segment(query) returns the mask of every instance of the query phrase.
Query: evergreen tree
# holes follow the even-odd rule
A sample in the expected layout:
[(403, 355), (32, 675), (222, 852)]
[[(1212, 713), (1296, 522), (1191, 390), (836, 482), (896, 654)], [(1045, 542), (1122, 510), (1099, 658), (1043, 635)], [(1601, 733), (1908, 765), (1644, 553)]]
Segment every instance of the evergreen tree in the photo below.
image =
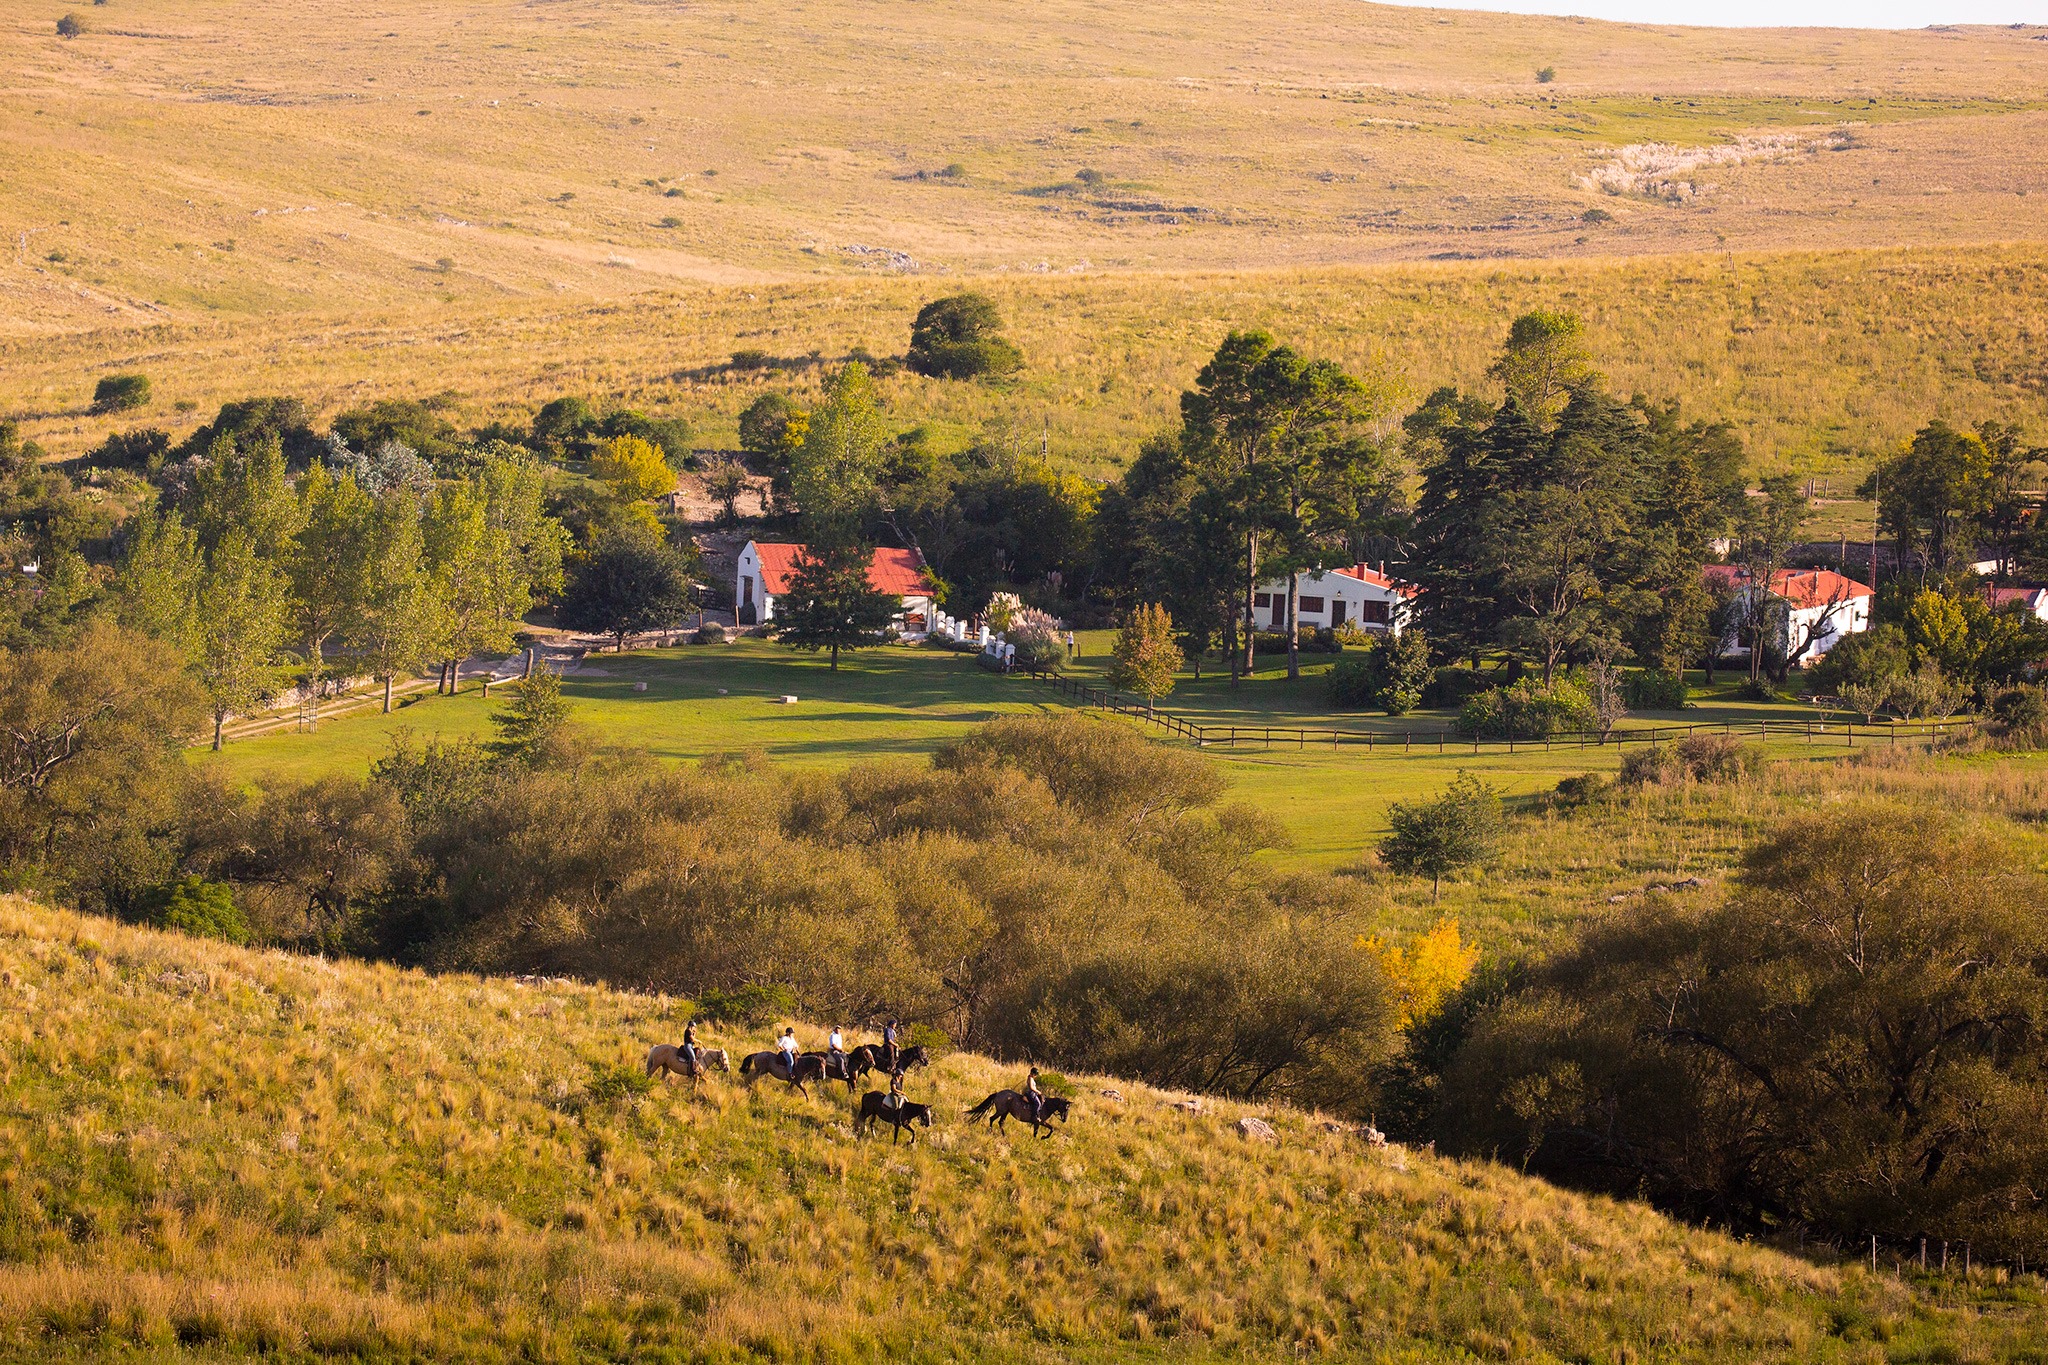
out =
[(880, 643), (897, 610), (897, 600), (875, 588), (870, 578), (873, 549), (855, 540), (845, 539), (809, 544), (797, 562), (793, 576), (776, 604), (777, 638), (784, 643), (806, 651), (828, 650), (831, 669), (836, 670), (839, 653)]
[(568, 722), (569, 704), (562, 691), (561, 675), (543, 666), (514, 686), (515, 698), (510, 705), (489, 717), (499, 736), (485, 747), (501, 761), (533, 766), (543, 763), (553, 754)]
[(1183, 663), (1182, 652), (1175, 642), (1173, 622), (1163, 605), (1144, 603), (1127, 612), (1113, 647), (1114, 661), (1108, 675), (1113, 686), (1145, 696), (1149, 712), (1158, 697), (1173, 690), (1174, 676)]

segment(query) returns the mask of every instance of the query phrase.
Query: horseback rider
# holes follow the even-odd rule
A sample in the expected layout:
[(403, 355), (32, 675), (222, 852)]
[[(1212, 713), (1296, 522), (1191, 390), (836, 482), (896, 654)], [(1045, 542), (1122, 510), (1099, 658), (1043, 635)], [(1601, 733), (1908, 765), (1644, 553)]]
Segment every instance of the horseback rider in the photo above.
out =
[(904, 1073), (900, 1068), (891, 1072), (889, 1090), (884, 1100), (884, 1106), (891, 1110), (900, 1110), (906, 1098), (903, 1087)]
[(701, 1069), (698, 1056), (693, 1020), (686, 1022), (681, 1049), (688, 1063), (689, 1071), (692, 1076), (698, 1075)]
[(899, 1022), (894, 1016), (887, 1021), (883, 1031), (883, 1039), (886, 1068), (893, 1073), (900, 1070), (898, 1058)]
[(1031, 1068), (1020, 1093), (1030, 1105), (1032, 1118), (1034, 1125), (1043, 1121), (1043, 1110), (1045, 1097), (1039, 1083), (1039, 1072), (1034, 1063)]
[(785, 1079), (794, 1079), (798, 1054), (798, 1044), (792, 1027), (786, 1027), (781, 1037), (777, 1042), (777, 1049), (781, 1053), (785, 1071)]
[(828, 1075), (847, 1075), (844, 1059), (843, 1037), (840, 1027), (836, 1025), (831, 1029), (828, 1039)]

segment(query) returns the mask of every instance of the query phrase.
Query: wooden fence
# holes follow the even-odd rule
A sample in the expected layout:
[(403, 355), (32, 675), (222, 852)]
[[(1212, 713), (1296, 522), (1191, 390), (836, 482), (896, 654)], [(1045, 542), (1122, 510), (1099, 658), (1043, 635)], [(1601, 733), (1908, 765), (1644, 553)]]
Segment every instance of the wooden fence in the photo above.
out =
[(1618, 727), (1605, 734), (1584, 730), (1559, 732), (1541, 740), (1468, 736), (1447, 728), (1382, 731), (1353, 729), (1201, 724), (1116, 691), (1083, 683), (1058, 673), (1021, 670), (1082, 706), (1112, 711), (1160, 727), (1201, 747), (1360, 747), (1367, 753), (1448, 752), (1452, 747), (1477, 753), (1488, 745), (1510, 753), (1674, 742), (1700, 733), (1764, 740), (1798, 740), (1821, 747), (1895, 746), (1901, 742), (1930, 741), (1948, 734), (1971, 733), (1981, 722), (1976, 718), (1855, 724), (1852, 720), (1766, 718)]

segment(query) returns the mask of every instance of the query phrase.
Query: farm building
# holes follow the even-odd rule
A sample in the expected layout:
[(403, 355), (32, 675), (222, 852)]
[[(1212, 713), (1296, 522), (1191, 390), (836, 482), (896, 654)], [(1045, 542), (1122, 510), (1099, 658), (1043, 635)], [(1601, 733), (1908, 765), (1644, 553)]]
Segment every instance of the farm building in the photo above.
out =
[(2016, 604), (2038, 619), (2048, 623), (2048, 587), (2030, 586), (1988, 586), (1985, 590), (1985, 596), (1994, 610), (2007, 608)]
[[(1334, 627), (1350, 624), (1368, 631), (1399, 634), (1408, 622), (1411, 601), (1419, 590), (1367, 565), (1359, 564), (1344, 568), (1303, 572), (1295, 576), (1300, 625), (1313, 628)], [(1262, 585), (1253, 597), (1256, 622), (1285, 630), (1288, 582), (1283, 578)]]
[[(744, 627), (773, 621), (776, 599), (785, 593), (807, 548), (801, 543), (768, 543), (749, 541), (737, 558), (734, 602), (737, 623)], [(874, 550), (869, 569), (869, 582), (876, 590), (899, 598), (898, 628), (906, 635), (924, 635), (934, 606), (934, 590), (919, 555), (912, 550), (883, 547)]]
[[(1870, 629), (1874, 589), (1834, 571), (1819, 569), (1782, 569), (1773, 573), (1769, 587), (1773, 649), (1802, 665), (1809, 665), (1825, 655), (1842, 637)], [(1739, 565), (1709, 564), (1701, 572), (1710, 586), (1733, 591), (1735, 602), (1729, 632), (1720, 645), (1721, 657), (1746, 656), (1748, 648), (1738, 640), (1738, 629), (1747, 612), (1745, 604), (1752, 589), (1748, 571)]]

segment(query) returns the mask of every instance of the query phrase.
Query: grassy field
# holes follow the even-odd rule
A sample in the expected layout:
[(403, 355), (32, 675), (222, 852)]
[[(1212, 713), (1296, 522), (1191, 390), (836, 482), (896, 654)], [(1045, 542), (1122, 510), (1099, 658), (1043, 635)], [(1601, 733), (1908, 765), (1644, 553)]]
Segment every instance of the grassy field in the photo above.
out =
[[(2037, 1278), (1912, 1276), (1794, 1257), (1671, 1222), (1641, 1206), (1569, 1195), (1501, 1168), (1370, 1146), (1306, 1113), (1208, 1101), (1192, 1116), (1147, 1087), (1077, 1075), (1075, 1118), (1048, 1143), (968, 1129), (961, 1109), (1018, 1076), (979, 1057), (954, 1054), (910, 1078), (910, 1094), (939, 1108), (914, 1148), (854, 1138), (844, 1091), (805, 1099), (772, 1082), (749, 1094), (727, 1078), (643, 1094), (635, 1080), (645, 1047), (679, 1032), (678, 1002), (558, 982), (528, 985), (228, 948), (0, 899), (0, 1358), (23, 1361), (279, 1359), (1059, 1361), (1265, 1359), (1311, 1354), (1383, 1362), (2033, 1360), (2048, 1319)], [(1239, 1137), (1240, 1115), (1265, 1117), (1277, 1144)], [(711, 1039), (742, 1048), (766, 1041), (766, 1028)]]
[[(1643, 792), (1567, 814), (1551, 809), (1549, 794), (1565, 776), (1617, 771), (1619, 749), (1486, 745), (1480, 752), (1427, 740), (1450, 725), (1448, 713), (1333, 716), (1321, 708), (1318, 676), (1291, 685), (1279, 672), (1264, 672), (1234, 695), (1225, 680), (1185, 681), (1165, 704), (1206, 724), (1316, 725), (1417, 737), (1412, 749), (1245, 744), (1203, 750), (1227, 778), (1227, 796), (1272, 816), (1291, 843), (1268, 857), (1285, 864), (1344, 869), (1383, 881), (1391, 921), (1406, 932), (1450, 913), (1491, 950), (1511, 951), (1540, 944), (1556, 929), (1648, 885), (1691, 877), (1718, 878), (1782, 814), (1899, 780), (1865, 764), (1892, 756), (1862, 747), (1849, 767), (1839, 728), (1815, 742), (1774, 739), (1760, 748), (1771, 760), (1769, 781), (1734, 788)], [(589, 671), (567, 679), (577, 718), (601, 739), (679, 762), (728, 753), (756, 753), (772, 763), (798, 765), (918, 758), (988, 717), (1065, 706), (1058, 694), (1031, 679), (988, 674), (969, 657), (928, 649), (888, 648), (853, 655), (835, 675), (819, 659), (756, 639), (726, 645), (591, 656)], [(195, 751), (195, 760), (257, 785), (334, 773), (362, 775), (401, 727), (422, 738), (485, 736), (492, 707), (473, 689), (456, 698), (423, 696), (388, 717), (371, 712), (330, 719), (313, 735), (285, 732), (234, 742), (219, 757)], [(1391, 802), (1432, 797), (1465, 771), (1495, 786), (1518, 816), (1497, 864), (1446, 884), (1439, 903), (1426, 884), (1379, 874), (1372, 858)], [(2001, 811), (2025, 823), (2036, 806), (2048, 817), (2048, 766), (2012, 758), (1991, 783), (1964, 759), (1935, 765), (1953, 784), (1907, 788), (1906, 799)], [(1685, 713), (1636, 716), (1629, 725), (1807, 718), (1815, 713), (1794, 703), (1763, 705), (1732, 700), (1726, 683)], [(1108, 652), (1105, 632), (1084, 634), (1081, 677)]]

